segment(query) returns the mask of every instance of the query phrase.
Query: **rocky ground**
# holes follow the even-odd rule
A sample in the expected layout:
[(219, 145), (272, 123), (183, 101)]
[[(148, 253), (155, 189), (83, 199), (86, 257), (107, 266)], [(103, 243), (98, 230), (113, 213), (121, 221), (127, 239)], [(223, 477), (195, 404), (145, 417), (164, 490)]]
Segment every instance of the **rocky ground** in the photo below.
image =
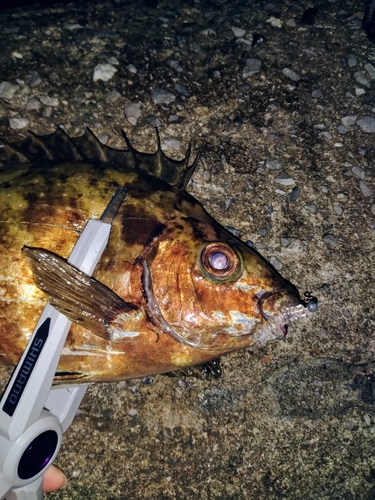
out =
[(360, 0), (313, 2), (306, 4), (293, 0), (272, 3), (253, 0), (177, 1), (100, 0), (48, 6), (0, 10), (0, 134), (11, 140), (26, 136), (27, 129), (47, 134), (60, 124), (71, 135), (82, 134), (85, 123), (108, 145), (120, 146), (117, 128), (123, 127), (139, 150), (155, 151), (154, 125), (158, 125), (166, 154), (181, 158), (191, 138), (195, 149), (204, 153), (189, 190), (220, 223), (234, 227), (303, 292), (310, 291), (319, 298), (319, 311), (308, 322), (291, 325), (285, 341), (276, 341), (255, 352), (243, 351), (223, 358), (223, 376), (217, 381), (161, 377), (92, 386), (67, 434), (57, 461), (70, 478), (68, 489), (50, 496), (57, 499), (143, 499), (369, 500), (375, 498), (375, 297), (374, 270), (375, 210), (375, 44), (370, 43), (361, 29), (364, 2)]

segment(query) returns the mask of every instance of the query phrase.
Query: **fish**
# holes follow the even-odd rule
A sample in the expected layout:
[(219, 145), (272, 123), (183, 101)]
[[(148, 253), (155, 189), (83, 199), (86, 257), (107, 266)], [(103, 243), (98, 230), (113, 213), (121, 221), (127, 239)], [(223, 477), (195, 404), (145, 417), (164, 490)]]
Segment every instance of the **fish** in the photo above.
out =
[[(177, 371), (182, 372), (196, 366), (218, 372), (216, 360), (225, 354), (285, 337), (288, 322), (307, 316), (308, 311), (295, 286), (284, 279), (256, 250), (239, 239), (211, 217), (199, 202), (185, 190), (198, 164), (199, 156), (189, 165), (191, 144), (184, 159), (175, 161), (164, 154), (157, 133), (158, 147), (156, 153), (144, 153), (134, 149), (123, 131), (126, 149), (116, 149), (103, 145), (88, 127), (80, 137), (70, 138), (61, 127), (53, 133), (41, 136), (31, 133), (26, 139), (13, 143), (2, 140), (0, 150), (0, 364), (16, 365), (47, 301), (69, 317), (72, 323), (55, 376), (55, 383), (70, 384), (117, 381)], [(126, 195), (114, 219), (108, 244), (92, 276), (87, 276), (66, 261), (81, 232), (90, 218), (100, 218), (113, 194), (121, 186)]]

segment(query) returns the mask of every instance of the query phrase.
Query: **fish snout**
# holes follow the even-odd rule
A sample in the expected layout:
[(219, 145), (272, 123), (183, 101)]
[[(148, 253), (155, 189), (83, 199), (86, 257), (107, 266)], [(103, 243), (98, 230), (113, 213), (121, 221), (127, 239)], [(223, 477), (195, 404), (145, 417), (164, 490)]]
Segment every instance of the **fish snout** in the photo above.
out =
[(270, 323), (277, 323), (286, 335), (286, 326), (289, 322), (304, 316), (306, 308), (297, 291), (291, 288), (286, 294), (284, 290), (264, 291), (259, 292), (254, 298), (257, 302), (258, 311), (265, 320)]

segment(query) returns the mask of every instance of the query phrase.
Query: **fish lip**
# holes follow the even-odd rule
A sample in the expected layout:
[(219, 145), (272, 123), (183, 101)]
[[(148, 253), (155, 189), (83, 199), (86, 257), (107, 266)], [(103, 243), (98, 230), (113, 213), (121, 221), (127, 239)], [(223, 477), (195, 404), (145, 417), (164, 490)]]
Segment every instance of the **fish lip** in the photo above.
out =
[[(263, 305), (264, 301), (266, 300), (273, 295), (274, 295), (278, 292), (265, 291), (261, 291), (254, 297), (258, 299), (257, 301), (257, 305), (259, 312), (263, 318), (264, 319), (269, 323), (271, 319), (272, 321), (272, 316), (264, 312)], [(278, 325), (284, 336), (288, 335), (287, 334), (287, 324), (281, 325), (280, 324)]]

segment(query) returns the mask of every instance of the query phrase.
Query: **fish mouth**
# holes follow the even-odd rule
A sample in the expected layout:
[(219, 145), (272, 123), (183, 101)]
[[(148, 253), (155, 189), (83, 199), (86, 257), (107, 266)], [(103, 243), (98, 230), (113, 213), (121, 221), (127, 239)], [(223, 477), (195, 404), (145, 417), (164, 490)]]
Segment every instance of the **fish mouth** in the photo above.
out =
[[(286, 305), (286, 301), (283, 298), (282, 294), (278, 291), (261, 291), (253, 298), (257, 300), (257, 307), (260, 314), (267, 322), (272, 327), (281, 330), (282, 336), (286, 336), (288, 327), (288, 323), (307, 316), (307, 312), (306, 308), (301, 301), (295, 300), (293, 305)], [(275, 313), (265, 311), (266, 307), (271, 310), (275, 310)]]

